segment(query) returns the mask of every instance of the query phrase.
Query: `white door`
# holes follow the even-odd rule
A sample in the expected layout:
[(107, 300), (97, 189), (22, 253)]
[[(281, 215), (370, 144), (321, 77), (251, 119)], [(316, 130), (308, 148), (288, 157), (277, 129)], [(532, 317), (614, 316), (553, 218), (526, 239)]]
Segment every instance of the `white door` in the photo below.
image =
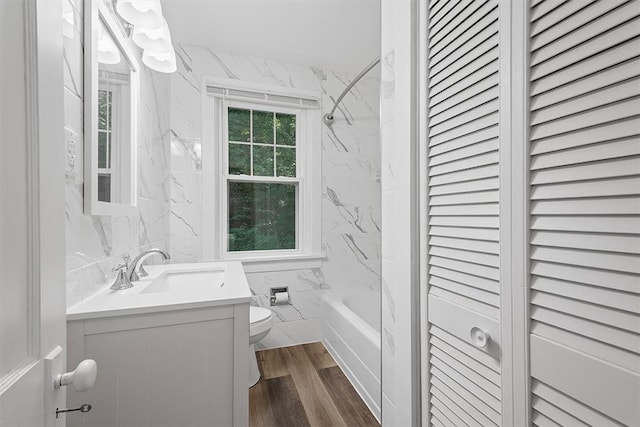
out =
[[(428, 224), (427, 293), (428, 338), (427, 349), (428, 389), (424, 391), (429, 412), (426, 418), (433, 426), (502, 426), (501, 304), (500, 213), (500, 89), (499, 0), (469, 2), (428, 1), (427, 46), (427, 143), (427, 186), (425, 190)], [(490, 338), (484, 346), (481, 340), (482, 336)]]
[[(54, 391), (52, 373), (45, 375), (45, 357), (65, 342), (64, 202), (62, 40), (60, 2), (55, 0), (1, 0), (0, 5), (0, 51), (3, 57), (0, 66), (0, 427), (30, 427), (56, 425), (55, 408), (64, 405), (64, 391)], [(64, 353), (53, 360), (55, 372), (64, 368)], [(64, 425), (64, 418), (60, 418), (57, 425)]]
[(530, 295), (530, 351), (532, 423), (536, 425), (640, 426), (640, 1), (609, 0), (592, 2), (568, 2), (534, 1), (530, 9), (530, 162)]

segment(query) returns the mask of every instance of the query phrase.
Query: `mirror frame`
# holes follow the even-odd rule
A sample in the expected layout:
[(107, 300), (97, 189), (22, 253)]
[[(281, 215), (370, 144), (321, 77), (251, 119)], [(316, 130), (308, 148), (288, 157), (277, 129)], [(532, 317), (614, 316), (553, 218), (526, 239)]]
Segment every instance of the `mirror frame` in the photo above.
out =
[[(137, 119), (140, 88), (140, 67), (136, 54), (137, 50), (131, 39), (125, 37), (121, 26), (106, 5), (103, 0), (84, 0), (84, 163), (84, 213), (91, 215), (124, 216), (132, 216), (138, 213), (137, 201), (138, 197), (137, 190), (138, 173), (137, 158), (137, 130), (138, 124)], [(130, 94), (131, 98), (130, 119), (131, 127), (130, 132), (131, 168), (130, 172), (132, 200), (130, 204), (98, 201), (98, 175), (97, 171), (98, 157), (98, 90), (99, 86), (98, 45), (98, 37), (100, 20), (109, 33), (119, 49), (123, 57), (129, 64), (131, 68), (130, 79)]]

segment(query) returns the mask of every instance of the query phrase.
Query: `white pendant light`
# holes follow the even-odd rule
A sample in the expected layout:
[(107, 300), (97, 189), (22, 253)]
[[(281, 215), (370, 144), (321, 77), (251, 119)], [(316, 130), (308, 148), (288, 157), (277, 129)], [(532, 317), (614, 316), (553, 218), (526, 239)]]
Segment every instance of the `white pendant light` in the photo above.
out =
[(132, 39), (138, 46), (146, 51), (158, 53), (168, 52), (172, 48), (170, 31), (165, 19), (163, 17), (163, 25), (155, 29), (149, 29), (137, 26), (134, 27)]
[(150, 29), (154, 29), (163, 25), (163, 18), (160, 0), (118, 0), (116, 4), (116, 10), (121, 17), (136, 27), (140, 27)]
[(172, 46), (168, 51), (160, 53), (145, 50), (143, 53), (142, 60), (145, 65), (150, 68), (159, 72), (167, 73), (171, 73), (175, 72), (177, 68), (175, 51)]
[(106, 31), (104, 27), (100, 24), (98, 35), (98, 62), (105, 64), (117, 64), (121, 62), (121, 58), (120, 51), (111, 37)]

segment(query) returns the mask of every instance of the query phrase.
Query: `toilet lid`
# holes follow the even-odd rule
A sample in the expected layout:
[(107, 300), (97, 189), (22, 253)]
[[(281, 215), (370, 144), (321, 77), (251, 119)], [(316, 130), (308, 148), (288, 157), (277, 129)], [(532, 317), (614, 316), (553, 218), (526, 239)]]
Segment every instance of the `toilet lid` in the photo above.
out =
[(257, 323), (268, 319), (271, 317), (272, 313), (269, 309), (261, 307), (250, 307), (250, 323)]

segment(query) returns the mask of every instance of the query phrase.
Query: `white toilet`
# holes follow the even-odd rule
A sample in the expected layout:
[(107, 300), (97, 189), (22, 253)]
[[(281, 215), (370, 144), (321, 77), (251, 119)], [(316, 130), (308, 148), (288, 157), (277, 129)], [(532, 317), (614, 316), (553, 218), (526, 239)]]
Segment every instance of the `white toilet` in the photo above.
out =
[(249, 349), (249, 387), (251, 387), (259, 381), (260, 377), (260, 373), (257, 363), (255, 351), (255, 344), (267, 335), (271, 330), (273, 323), (273, 319), (271, 310), (261, 307), (256, 307), (250, 306), (250, 326)]

